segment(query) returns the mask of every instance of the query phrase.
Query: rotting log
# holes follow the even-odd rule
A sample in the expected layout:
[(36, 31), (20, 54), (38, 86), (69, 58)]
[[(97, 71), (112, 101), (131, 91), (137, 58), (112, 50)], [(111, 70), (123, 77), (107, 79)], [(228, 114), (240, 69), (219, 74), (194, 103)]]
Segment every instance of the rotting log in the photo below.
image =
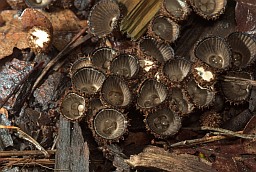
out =
[(57, 146), (57, 150), (55, 159), (56, 161), (55, 165), (55, 169), (61, 169), (64, 171), (76, 172), (74, 171), (81, 172), (81, 171), (85, 172), (89, 171), (89, 149), (87, 143), (88, 142), (84, 142), (81, 129), (78, 123), (73, 123), (65, 119), (61, 116), (60, 118), (59, 133)]
[(184, 172), (215, 172), (216, 170), (211, 167), (212, 166), (203, 162), (197, 157), (192, 155), (186, 154), (177, 154), (168, 152), (161, 148), (153, 146), (150, 146), (146, 148), (142, 152), (137, 155), (135, 155), (131, 156), (129, 160), (125, 161), (134, 168), (145, 169), (155, 169), (167, 171)]

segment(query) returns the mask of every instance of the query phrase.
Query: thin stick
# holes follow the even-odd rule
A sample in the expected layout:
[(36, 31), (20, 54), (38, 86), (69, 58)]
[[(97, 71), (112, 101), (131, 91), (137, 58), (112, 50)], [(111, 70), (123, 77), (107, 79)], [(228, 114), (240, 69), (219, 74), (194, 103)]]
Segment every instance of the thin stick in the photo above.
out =
[(58, 141), (59, 137), (59, 135), (58, 135), (54, 137), (53, 144), (51, 148), (51, 150), (54, 150)]
[(236, 84), (245, 85), (249, 85), (256, 86), (256, 81), (254, 80), (244, 78), (229, 76), (223, 76), (219, 79), (225, 81), (229, 81), (236, 82)]
[(207, 143), (216, 141), (221, 140), (232, 137), (237, 137), (246, 139), (250, 139), (254, 140), (256, 139), (256, 135), (250, 134), (242, 134), (242, 131), (240, 131), (236, 132), (220, 128), (216, 128), (203, 126), (202, 127), (192, 128), (184, 128), (182, 129), (197, 130), (201, 130), (205, 131), (206, 130), (211, 131), (215, 131), (211, 134), (214, 134), (218, 136), (206, 136), (202, 138), (197, 139), (187, 140), (179, 142), (169, 145), (169, 146), (173, 148), (173, 147), (190, 146)]
[(15, 87), (11, 92), (4, 100), (2, 104), (0, 104), (0, 110), (10, 98), (19, 91), (20, 87), (28, 78), (33, 72), (34, 74), (34, 71), (41, 67), (42, 67), (43, 63), (40, 63), (38, 64), (24, 77)]
[[(69, 49), (64, 53), (64, 55), (69, 54), (72, 50), (86, 41), (92, 37), (92, 36), (89, 32), (87, 35), (78, 39), (75, 43), (71, 45)], [(53, 70), (55, 71), (59, 70), (60, 67), (65, 63), (67, 59), (64, 59), (64, 60), (58, 63), (58, 64), (54, 66)]]
[[(0, 151), (0, 157), (5, 157), (20, 156), (29, 156), (44, 155), (41, 151), (35, 150), (27, 150), (25, 151)], [(48, 154), (52, 155), (55, 154), (56, 150), (48, 150), (48, 152), (47, 150)]]
[(201, 144), (212, 142), (220, 140), (225, 139), (228, 137), (226, 136), (219, 135), (217, 136), (206, 136), (202, 138), (197, 139), (187, 140), (179, 142), (169, 145), (171, 148), (185, 146), (192, 146), (196, 145)]
[(218, 128), (209, 127), (205, 126), (201, 126), (203, 127), (193, 128), (182, 128), (184, 129), (197, 130), (201, 130), (206, 131), (204, 130), (213, 131), (220, 132), (220, 134), (229, 136), (242, 138), (247, 139), (251, 139), (255, 140), (256, 139), (256, 135), (252, 134), (241, 134), (240, 131), (238, 132), (231, 131), (226, 129)]
[[(80, 45), (91, 37), (91, 34), (88, 34), (82, 39), (79, 39), (83, 34), (86, 32), (87, 28), (84, 28), (73, 38), (71, 42), (70, 42), (58, 53), (56, 57), (55, 57), (47, 64), (42, 72), (35, 82), (32, 88), (32, 92), (34, 91), (40, 82), (47, 73), (61, 58), (72, 50), (77, 46)], [(78, 38), (79, 40), (77, 44), (76, 42)], [(73, 46), (71, 45), (74, 44)]]
[(27, 166), (27, 164), (30, 165), (35, 165), (39, 163), (40, 164), (49, 165), (53, 165), (55, 164), (55, 160), (53, 159), (39, 159), (23, 158), (0, 158), (0, 164), (4, 164), (2, 163), (13, 165), (24, 165), (25, 161)]
[(39, 150), (46, 156), (44, 157), (48, 157), (50, 156), (48, 152), (35, 140), (30, 136), (24, 132), (19, 128), (14, 126), (8, 126), (0, 125), (0, 128), (5, 129), (12, 129), (16, 130), (17, 133), (19, 137), (30, 142), (31, 143)]

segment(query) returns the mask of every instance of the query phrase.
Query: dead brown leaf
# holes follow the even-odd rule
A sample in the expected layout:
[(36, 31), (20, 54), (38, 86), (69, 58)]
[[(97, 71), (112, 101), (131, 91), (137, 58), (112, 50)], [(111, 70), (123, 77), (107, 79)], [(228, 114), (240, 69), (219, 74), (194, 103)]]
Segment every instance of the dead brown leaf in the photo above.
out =
[(28, 30), (35, 26), (40, 26), (45, 27), (51, 31), (53, 31), (53, 44), (58, 50), (62, 50), (67, 43), (71, 41), (72, 37), (83, 28), (87, 26), (87, 21), (78, 19), (74, 13), (70, 10), (64, 10), (50, 13), (38, 11), (38, 10), (27, 8), (23, 12), (20, 17), (17, 10), (6, 10), (0, 13), (1, 23), (5, 23), (0, 29), (0, 41), (1, 39), (0, 48), (0, 59), (1, 59), (12, 54), (14, 47), (21, 49), (29, 48), (29, 44), (27, 38)]
[(52, 31), (52, 24), (50, 20), (41, 12), (35, 9), (28, 8), (24, 10), (21, 16), (21, 19), (22, 25), (25, 30), (29, 30), (30, 29), (34, 26), (40, 26), (46, 28), (50, 31)]
[(29, 45), (27, 39), (27, 33), (23, 31), (23, 29), (20, 21), (18, 18), (18, 11), (14, 10), (5, 10), (0, 13), (1, 16), (3, 21), (5, 22), (5, 25), (1, 27), (0, 28), (0, 59), (1, 59), (12, 54), (13, 52), (13, 48), (16, 47), (20, 49), (24, 49), (29, 47)]
[(67, 43), (70, 42), (74, 35), (78, 33), (82, 28), (87, 27), (87, 21), (78, 19), (74, 13), (70, 10), (66, 9), (61, 11), (49, 13), (44, 12), (44, 15), (51, 21), (53, 29), (53, 44), (58, 50), (62, 50)]

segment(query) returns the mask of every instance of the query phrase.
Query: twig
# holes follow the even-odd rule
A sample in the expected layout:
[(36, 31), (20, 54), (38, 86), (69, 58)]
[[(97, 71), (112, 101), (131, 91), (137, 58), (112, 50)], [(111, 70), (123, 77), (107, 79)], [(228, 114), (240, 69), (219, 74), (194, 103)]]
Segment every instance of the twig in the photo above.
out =
[(40, 63), (38, 64), (24, 77), (15, 87), (11, 92), (4, 100), (0, 105), (0, 110), (10, 98), (18, 92), (21, 86), (22, 85), (23, 85), (30, 75), (36, 71), (34, 70), (40, 69), (38, 68), (42, 67), (43, 63)]
[(35, 82), (32, 88), (32, 92), (34, 91), (40, 82), (47, 73), (61, 58), (67, 54), (76, 47), (80, 45), (90, 38), (91, 38), (92, 35), (91, 34), (87, 34), (87, 35), (81, 38), (80, 37), (86, 32), (87, 28), (84, 28), (73, 38), (71, 42), (70, 42), (64, 47), (62, 51), (61, 51), (46, 65), (44, 69)]
[(48, 152), (35, 140), (30, 136), (24, 132), (19, 128), (14, 126), (6, 126), (0, 125), (0, 128), (5, 129), (12, 129), (16, 130), (16, 131), (18, 135), (18, 137), (19, 137), (30, 142), (31, 143), (40, 151), (46, 156), (44, 157), (48, 157), (50, 156)]
[(235, 137), (238, 137), (246, 139), (251, 139), (255, 140), (256, 139), (256, 135), (252, 134), (241, 134), (240, 130), (239, 132), (236, 132), (220, 128), (216, 128), (204, 126), (201, 127), (195, 128), (182, 128), (184, 129), (197, 130), (201, 130), (206, 131), (204, 130), (214, 131), (218, 132), (223, 135)]
[(206, 136), (202, 138), (197, 139), (187, 140), (179, 142), (172, 144), (168, 145), (173, 148), (173, 147), (190, 146), (212, 142), (228, 138), (233, 137), (237, 137), (241, 138), (248, 139), (256, 140), (256, 135), (250, 134), (242, 134), (242, 131), (240, 131), (236, 132), (220, 128), (216, 128), (203, 126), (202, 127), (192, 128), (184, 128), (182, 129), (195, 130), (200, 130), (207, 131), (205, 130), (211, 131), (215, 131), (210, 134), (214, 134), (217, 136)]
[(3, 164), (9, 165), (7, 164), (12, 165), (24, 165), (24, 163), (28, 164), (29, 165), (35, 165), (40, 164), (49, 165), (53, 165), (55, 164), (55, 160), (53, 159), (39, 159), (23, 158), (0, 158), (0, 162), (1, 166)]
[(229, 81), (227, 82), (231, 81), (237, 83), (235, 84), (244, 85), (249, 85), (256, 86), (256, 81), (254, 80), (244, 78), (229, 76), (223, 76), (219, 79), (223, 81)]
[(54, 150), (58, 141), (59, 137), (59, 135), (58, 135), (54, 137), (53, 144), (51, 148), (51, 150)]
[(217, 136), (206, 136), (202, 138), (197, 139), (187, 140), (179, 142), (169, 145), (171, 148), (185, 146), (192, 146), (196, 145), (201, 144), (212, 142), (220, 140), (225, 139), (228, 137), (226, 136), (219, 135)]
[[(20, 156), (31, 156), (40, 155), (44, 154), (40, 151), (36, 150), (28, 150), (24, 151), (0, 151), (0, 157), (5, 157)], [(48, 150), (48, 152), (47, 150), (48, 154), (52, 155), (55, 154), (56, 150)]]

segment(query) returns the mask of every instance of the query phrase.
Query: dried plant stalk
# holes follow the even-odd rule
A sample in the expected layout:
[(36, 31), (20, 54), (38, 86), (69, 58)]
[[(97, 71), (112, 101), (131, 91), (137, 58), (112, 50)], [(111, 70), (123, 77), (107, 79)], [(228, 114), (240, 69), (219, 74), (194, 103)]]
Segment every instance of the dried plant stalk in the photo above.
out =
[[(32, 155), (33, 156), (37, 155), (39, 156), (44, 154), (40, 151), (36, 150), (25, 150), (23, 151), (0, 151), (0, 157), (5, 157), (20, 156), (28, 156)], [(55, 154), (56, 150), (48, 150), (47, 152), (52, 155), (53, 154)]]
[(128, 11), (121, 23), (120, 28), (123, 32), (127, 32), (128, 35), (134, 40), (136, 40), (141, 37), (146, 30), (147, 26), (150, 21), (155, 15), (159, 10), (163, 1), (164, 0), (153, 0), (147, 1), (149, 0), (143, 0), (134, 2), (138, 4), (134, 5), (133, 3), (129, 2), (129, 3), (125, 0), (120, 0), (124, 5), (127, 9)]
[(237, 84), (244, 85), (249, 85), (256, 86), (256, 81), (254, 80), (252, 80), (244, 78), (237, 77), (227, 76), (223, 76), (223, 78), (220, 78), (221, 80), (229, 82), (229, 81), (234, 82)]
[(6, 126), (0, 125), (0, 128), (3, 129), (12, 129), (16, 130), (17, 133), (19, 138), (29, 141), (31, 143), (39, 150), (46, 156), (44, 157), (50, 157), (49, 153), (35, 140), (30, 136), (24, 132), (19, 128), (14, 126)]

